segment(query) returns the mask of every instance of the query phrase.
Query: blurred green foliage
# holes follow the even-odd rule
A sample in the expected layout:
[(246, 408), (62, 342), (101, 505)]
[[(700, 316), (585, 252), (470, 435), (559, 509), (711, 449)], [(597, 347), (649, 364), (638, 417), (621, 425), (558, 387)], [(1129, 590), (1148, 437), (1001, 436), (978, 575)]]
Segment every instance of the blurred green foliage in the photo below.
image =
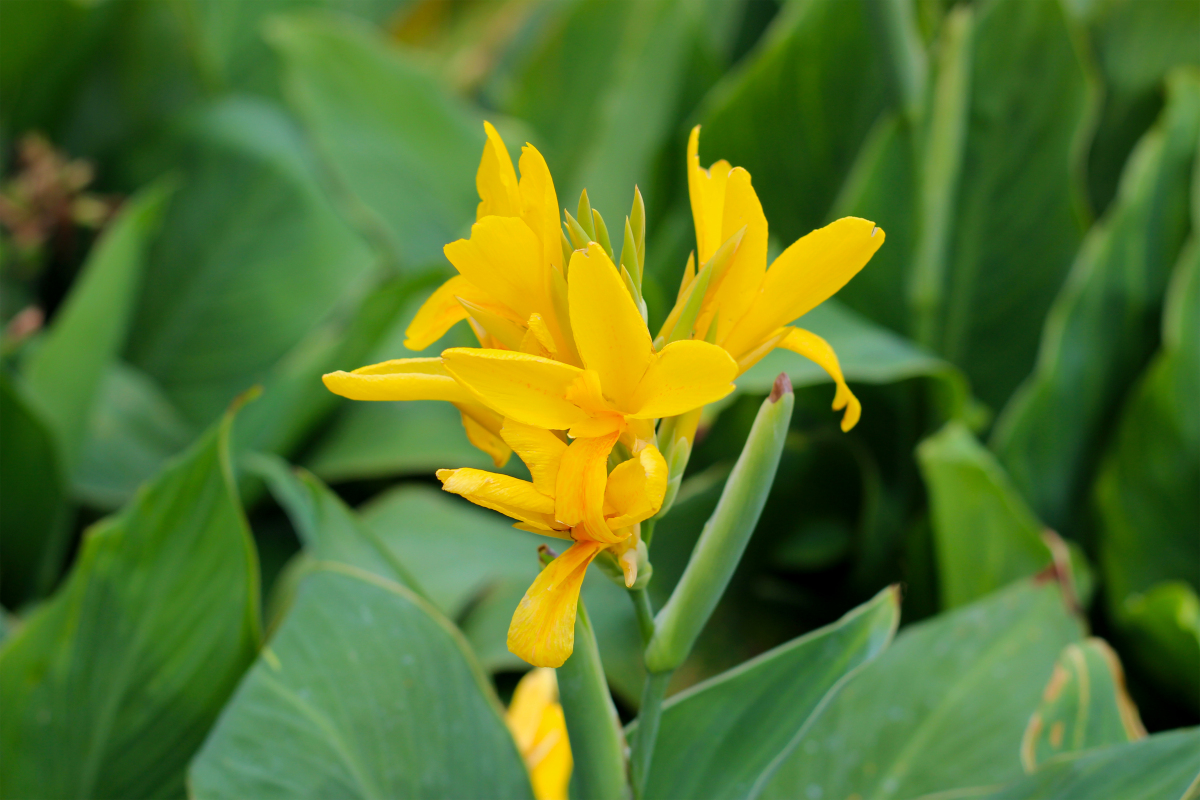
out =
[[(660, 608), (675, 585), (776, 373), (787, 370), (798, 393), (776, 483), (728, 591), (672, 685), (649, 789), (727, 797), (906, 796), (957, 790), (1021, 797), (1177, 797), (1198, 772), (1194, 728), (1130, 744), (1130, 729), (1097, 723), (1066, 750), (1027, 731), (1032, 715), (1063, 713), (1042, 697), (1057, 661), (1087, 651), (1100, 721), (1131, 693), (1151, 731), (1200, 723), (1200, 6), (1189, 0), (6, 0), (0, 1), (0, 281), (3, 333), (0, 384), (0, 752), (3, 796), (181, 796), (189, 769), (192, 796), (525, 795), (529, 791), (496, 712), (521, 663), (503, 645), (511, 609), (537, 571), (536, 538), (431, 489), (432, 469), (489, 464), (466, 440), (454, 411), (433, 403), (345, 403), (323, 389), (321, 373), (406, 355), (403, 332), (422, 300), (451, 272), (439, 249), (469, 231), (485, 117), (516, 147), (528, 139), (547, 157), (563, 207), (584, 189), (612, 223), (637, 183), (648, 208), (645, 294), (653, 330), (669, 310), (693, 240), (684, 166), (687, 130), (702, 123), (702, 164), (722, 158), (749, 170), (770, 224), (772, 253), (840, 215), (867, 216), (887, 231), (887, 244), (849, 287), (803, 320), (834, 346), (865, 413), (851, 434), (839, 432), (825, 373), (783, 352), (767, 357), (705, 421), (675, 508), (654, 534), (652, 597)], [(583, 591), (610, 684), (627, 720), (636, 714), (643, 670), (632, 606), (602, 574), (591, 574)], [(885, 650), (894, 617), (888, 583), (903, 584), (903, 629)], [(1086, 634), (1089, 627), (1113, 644), (1115, 672)], [(712, 749), (711, 774), (687, 763), (700, 744)], [(462, 325), (424, 354), (472, 341)], [(268, 758), (291, 783), (259, 782)], [(257, 385), (263, 395), (234, 414), (230, 404)], [(414, 769), (437, 761), (418, 788)]]

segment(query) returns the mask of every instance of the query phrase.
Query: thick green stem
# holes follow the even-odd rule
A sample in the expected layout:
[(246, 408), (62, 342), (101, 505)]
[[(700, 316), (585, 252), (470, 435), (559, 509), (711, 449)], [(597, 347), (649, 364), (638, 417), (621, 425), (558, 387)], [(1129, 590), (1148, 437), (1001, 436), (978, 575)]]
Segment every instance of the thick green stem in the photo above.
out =
[(639, 715), (632, 745), (631, 772), (635, 800), (641, 800), (644, 796), (661, 718), (663, 700), (672, 675), (671, 671), (656, 673), (648, 673), (644, 687)]
[(653, 611), (649, 598), (648, 593), (645, 589), (632, 589), (628, 591), (634, 604), (640, 633), (642, 637), (643, 647), (647, 646), (653, 637), (655, 625)]
[(593, 630), (584, 605), (580, 600), (576, 622), (574, 651), (564, 664), (557, 669), (558, 686), (574, 762), (572, 785), (572, 800), (624, 800), (627, 796), (624, 754), (625, 743), (617, 712), (611, 698)]

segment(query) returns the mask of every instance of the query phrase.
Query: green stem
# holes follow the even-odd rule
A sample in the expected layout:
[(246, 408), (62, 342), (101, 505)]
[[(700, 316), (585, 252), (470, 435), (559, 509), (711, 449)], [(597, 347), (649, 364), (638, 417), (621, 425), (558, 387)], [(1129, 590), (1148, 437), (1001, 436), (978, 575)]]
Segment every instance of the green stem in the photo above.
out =
[(631, 763), (632, 780), (635, 800), (643, 800), (661, 718), (663, 700), (672, 675), (672, 671), (656, 673), (648, 673), (645, 682), (640, 710), (632, 746)]
[(654, 614), (647, 591), (643, 589), (632, 589), (628, 591), (634, 604), (640, 633), (644, 647), (652, 640), (655, 628)]
[(657, 520), (656, 516), (646, 520), (641, 523), (641, 537), (647, 548), (650, 547)]
[(618, 716), (609, 691), (593, 630), (583, 602), (579, 601), (576, 621), (574, 651), (563, 665), (557, 669), (558, 686), (574, 762), (574, 777), (572, 781), (572, 797), (576, 800), (626, 800), (626, 790), (624, 751), (625, 743)]

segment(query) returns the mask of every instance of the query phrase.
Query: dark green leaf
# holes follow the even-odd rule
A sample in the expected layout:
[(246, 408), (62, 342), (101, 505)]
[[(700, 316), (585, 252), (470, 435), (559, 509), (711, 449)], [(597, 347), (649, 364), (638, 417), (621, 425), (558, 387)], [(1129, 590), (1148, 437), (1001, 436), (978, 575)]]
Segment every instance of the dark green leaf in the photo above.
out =
[(494, 693), (459, 632), (436, 609), (400, 585), (350, 567), (329, 563), (305, 578), (291, 612), (240, 688), (189, 770), (191, 794), (197, 798), (430, 798), (531, 798), (529, 780)]
[(228, 458), (228, 433), (232, 418), (228, 416), (149, 485), (122, 512), (87, 531), (80, 556), (62, 588), (27, 620), (0, 650), (0, 751), (6, 766), (0, 777), (0, 793), (7, 797), (142, 797), (183, 796), (185, 766), (255, 654), (259, 635), (258, 564), (236, 493)]

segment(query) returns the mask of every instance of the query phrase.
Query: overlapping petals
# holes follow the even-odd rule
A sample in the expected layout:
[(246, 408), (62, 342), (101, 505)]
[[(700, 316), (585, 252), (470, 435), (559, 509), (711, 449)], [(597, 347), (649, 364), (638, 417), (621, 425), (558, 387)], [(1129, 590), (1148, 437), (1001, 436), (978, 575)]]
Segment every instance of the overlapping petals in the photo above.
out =
[(559, 697), (555, 672), (551, 669), (539, 668), (527, 673), (518, 683), (506, 714), (506, 721), (529, 772), (535, 800), (566, 800), (569, 781), (573, 766), (573, 759), (563, 712)]

